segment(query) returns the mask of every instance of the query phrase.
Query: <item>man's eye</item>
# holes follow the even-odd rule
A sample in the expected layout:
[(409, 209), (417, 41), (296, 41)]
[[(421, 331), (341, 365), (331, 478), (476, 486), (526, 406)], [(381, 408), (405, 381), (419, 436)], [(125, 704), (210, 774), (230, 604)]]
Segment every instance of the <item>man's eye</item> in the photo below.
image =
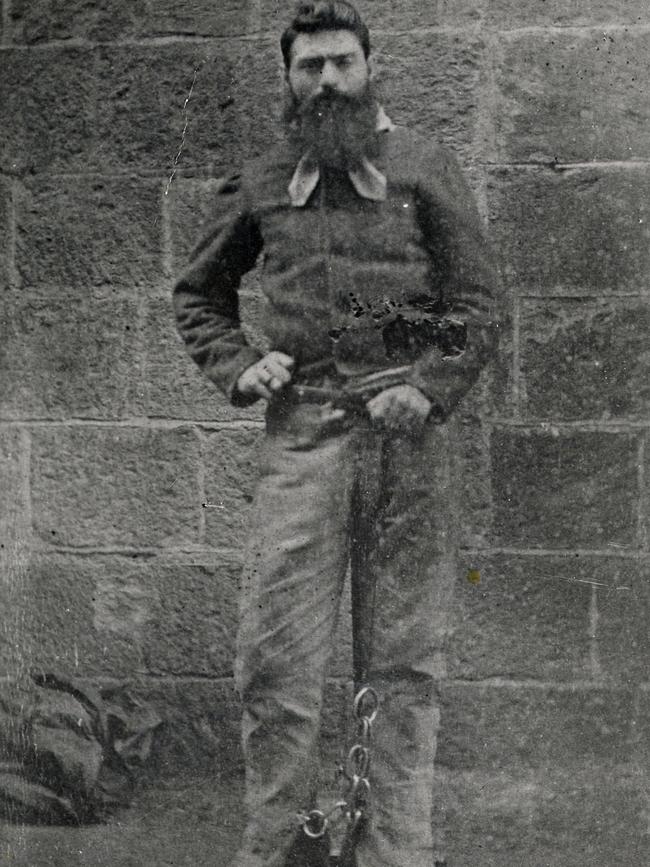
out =
[(351, 63), (351, 59), (348, 57), (337, 58), (337, 67), (340, 68), (344, 68), (349, 67)]
[(320, 70), (321, 65), (320, 61), (316, 60), (308, 60), (303, 62), (302, 67), (305, 70), (309, 72), (316, 72)]

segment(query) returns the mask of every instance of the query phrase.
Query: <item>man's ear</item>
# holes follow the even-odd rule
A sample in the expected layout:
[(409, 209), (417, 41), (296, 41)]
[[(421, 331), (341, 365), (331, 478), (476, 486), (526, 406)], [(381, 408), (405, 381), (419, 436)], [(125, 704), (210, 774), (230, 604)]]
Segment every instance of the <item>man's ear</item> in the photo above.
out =
[(370, 81), (373, 81), (376, 75), (376, 69), (373, 56), (369, 56), (366, 60), (367, 67)]

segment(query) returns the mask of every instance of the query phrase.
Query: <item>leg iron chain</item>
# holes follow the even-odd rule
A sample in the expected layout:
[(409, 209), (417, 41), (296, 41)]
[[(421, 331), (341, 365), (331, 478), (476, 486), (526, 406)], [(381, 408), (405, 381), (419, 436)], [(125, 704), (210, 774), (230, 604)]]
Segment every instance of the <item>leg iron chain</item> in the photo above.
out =
[(349, 750), (345, 764), (337, 769), (337, 777), (344, 787), (343, 797), (326, 812), (316, 809), (301, 812), (297, 815), (304, 833), (309, 839), (319, 839), (325, 835), (330, 824), (330, 819), (336, 812), (343, 817), (346, 825), (342, 843), (330, 853), (336, 859), (346, 859), (351, 856), (360, 830), (368, 815), (371, 786), (369, 779), (371, 759), (371, 747), (373, 726), (379, 709), (379, 698), (377, 693), (371, 686), (364, 686), (354, 698), (353, 710), (357, 725), (357, 741)]

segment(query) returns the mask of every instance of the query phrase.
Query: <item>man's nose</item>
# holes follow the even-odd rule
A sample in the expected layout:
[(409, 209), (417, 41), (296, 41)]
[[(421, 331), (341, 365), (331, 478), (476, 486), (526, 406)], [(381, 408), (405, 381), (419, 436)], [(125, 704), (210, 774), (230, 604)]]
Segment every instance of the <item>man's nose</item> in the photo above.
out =
[(333, 87), (339, 83), (339, 73), (337, 68), (333, 62), (328, 60), (322, 66), (320, 78), (320, 88), (324, 89), (329, 87)]

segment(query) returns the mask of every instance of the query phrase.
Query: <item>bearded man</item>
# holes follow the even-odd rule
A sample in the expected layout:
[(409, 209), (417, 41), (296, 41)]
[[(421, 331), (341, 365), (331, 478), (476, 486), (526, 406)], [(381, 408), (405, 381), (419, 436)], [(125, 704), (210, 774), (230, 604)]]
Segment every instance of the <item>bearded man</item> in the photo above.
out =
[[(433, 856), (431, 821), (434, 758), (438, 718), (435, 700), (435, 659), (445, 627), (444, 599), (454, 568), (451, 542), (457, 518), (450, 504), (450, 475), (445, 449), (447, 419), (475, 381), (497, 344), (493, 306), (494, 273), (473, 199), (453, 159), (444, 149), (391, 122), (379, 104), (371, 83), (369, 32), (354, 8), (341, 0), (303, 3), (281, 39), (289, 95), (286, 142), (228, 179), (221, 187), (219, 212), (227, 214), (212, 225), (174, 288), (178, 328), (197, 364), (237, 407), (266, 398), (266, 434), (260, 458), (260, 480), (252, 508), (235, 676), (242, 699), (248, 821), (235, 867), (281, 867), (295, 858), (296, 813), (303, 811), (307, 838), (320, 838), (326, 825), (310, 796), (326, 674), (346, 571), (351, 567), (354, 677), (358, 690), (370, 685), (359, 701), (361, 747), (352, 755), (345, 811), (355, 843), (342, 853), (362, 867), (431, 867)], [(265, 315), (261, 324), (270, 352), (249, 344), (237, 301), (241, 278), (261, 260)], [(306, 863), (320, 864), (315, 846)]]

